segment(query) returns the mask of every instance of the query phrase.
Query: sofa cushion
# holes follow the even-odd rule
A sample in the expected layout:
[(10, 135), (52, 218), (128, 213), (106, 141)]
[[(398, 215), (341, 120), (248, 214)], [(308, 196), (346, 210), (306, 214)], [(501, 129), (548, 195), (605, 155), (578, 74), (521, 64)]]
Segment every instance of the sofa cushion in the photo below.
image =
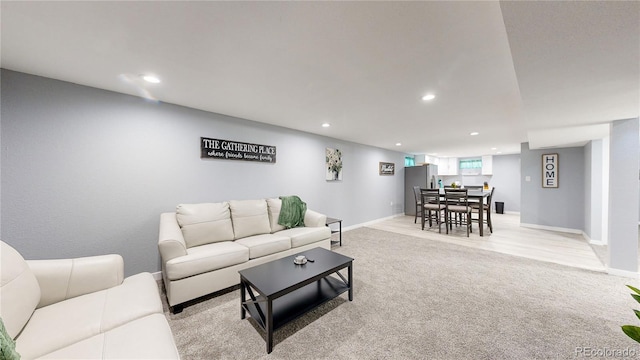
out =
[(178, 359), (179, 355), (175, 346), (171, 330), (163, 314), (153, 314), (136, 320), (47, 354), (41, 358), (46, 359)]
[(229, 202), (223, 202), (221, 203), (181, 204), (177, 206), (176, 213), (177, 220), (182, 230), (187, 247), (191, 247), (215, 242), (233, 240), (234, 236), (233, 228), (230, 215)]
[(249, 249), (249, 258), (252, 259), (276, 253), (287, 250), (291, 248), (291, 242), (289, 237), (276, 234), (264, 234), (247, 237), (234, 242), (245, 246)]
[(22, 332), (17, 338), (17, 351), (26, 359), (35, 358), (117, 327), (139, 318), (156, 313), (162, 314), (162, 304), (160, 300), (157, 285), (151, 274), (147, 273), (141, 273), (125, 279), (121, 285), (104, 290), (76, 297), (37, 309)]
[(267, 208), (267, 202), (263, 199), (259, 200), (247, 200), (239, 201), (235, 200), (229, 202), (231, 214), (231, 218), (233, 223), (233, 229), (236, 240), (253, 235), (264, 234), (269, 234), (271, 230)]
[(285, 229), (286, 228), (278, 223), (279, 215), (282, 203), (282, 201), (278, 198), (274, 199), (272, 198), (267, 200), (269, 219), (270, 220), (271, 234)]
[(229, 241), (225, 242), (218, 242), (210, 244), (189, 248), (187, 255), (173, 259), (167, 262), (165, 266), (166, 275), (169, 280), (176, 280), (191, 276), (200, 274), (245, 262), (249, 260), (249, 249), (245, 246)]
[(40, 283), (41, 296), (38, 307), (46, 306), (70, 298), (110, 288), (121, 284), (124, 279), (124, 265), (122, 256), (112, 254), (68, 259), (42, 260), (27, 260), (28, 265)]
[(22, 256), (13, 248), (7, 244), (0, 241), (0, 272), (1, 276), (0, 289), (0, 316), (3, 320), (8, 334), (15, 339), (16, 335), (21, 331), (32, 315), (38, 304), (41, 296), (39, 284), (35, 276)]
[(276, 234), (285, 236), (290, 237), (291, 241), (291, 247), (294, 248), (302, 246), (323, 240), (331, 237), (331, 232), (330, 228), (325, 226), (326, 227), (302, 227), (294, 228), (283, 230)]

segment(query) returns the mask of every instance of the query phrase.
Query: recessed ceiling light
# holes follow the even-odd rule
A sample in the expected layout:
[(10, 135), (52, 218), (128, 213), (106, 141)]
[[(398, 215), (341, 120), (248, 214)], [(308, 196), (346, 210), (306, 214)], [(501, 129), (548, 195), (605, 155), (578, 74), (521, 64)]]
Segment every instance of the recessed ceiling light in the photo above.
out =
[(497, 150), (497, 148), (496, 147), (492, 147), (491, 150)]
[(426, 101), (429, 101), (435, 99), (435, 95), (433, 94), (428, 94), (424, 96), (423, 95), (422, 100)]
[(325, 122), (325, 124), (324, 122), (321, 126), (325, 128), (327, 128), (331, 126), (330, 124)]
[(402, 144), (399, 142), (394, 145), (398, 146), (401, 146)]
[(502, 154), (502, 152), (500, 151), (498, 151), (497, 154)]
[(470, 135), (473, 136), (479, 135), (479, 132), (471, 132)]
[(160, 83), (160, 79), (157, 77), (153, 75), (141, 75), (142, 79), (150, 83), (154, 83), (155, 84)]

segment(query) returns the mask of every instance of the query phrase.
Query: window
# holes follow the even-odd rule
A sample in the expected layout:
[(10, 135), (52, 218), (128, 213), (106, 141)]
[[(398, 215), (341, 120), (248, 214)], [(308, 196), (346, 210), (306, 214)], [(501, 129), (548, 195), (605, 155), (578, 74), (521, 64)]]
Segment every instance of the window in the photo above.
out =
[(460, 169), (481, 169), (482, 167), (482, 160), (480, 159), (469, 159), (467, 160), (461, 160), (459, 161), (459, 165)]
[(409, 156), (405, 157), (405, 167), (414, 166), (415, 166), (415, 161), (414, 157), (407, 157)]

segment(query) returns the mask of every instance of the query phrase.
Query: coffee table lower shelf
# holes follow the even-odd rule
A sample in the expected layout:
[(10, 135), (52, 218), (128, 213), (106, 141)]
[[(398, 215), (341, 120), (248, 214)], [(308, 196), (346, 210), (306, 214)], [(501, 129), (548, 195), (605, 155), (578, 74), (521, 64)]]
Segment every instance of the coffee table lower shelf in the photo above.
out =
[[(328, 301), (349, 290), (349, 286), (342, 281), (331, 276), (327, 276), (283, 296), (273, 300), (272, 305), (273, 327), (274, 331)], [(255, 302), (251, 301), (242, 302), (243, 307), (263, 330), (267, 331), (266, 326), (266, 320), (262, 314), (268, 314), (267, 307), (267, 300), (265, 297), (258, 295)]]

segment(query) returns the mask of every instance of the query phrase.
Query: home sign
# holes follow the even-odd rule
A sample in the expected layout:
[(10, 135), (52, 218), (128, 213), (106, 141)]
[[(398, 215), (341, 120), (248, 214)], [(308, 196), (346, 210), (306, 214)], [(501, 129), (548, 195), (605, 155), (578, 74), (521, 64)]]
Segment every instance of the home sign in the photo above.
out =
[(559, 163), (558, 154), (557, 153), (553, 154), (542, 154), (542, 188), (558, 188), (559, 172)]
[(216, 139), (201, 137), (200, 143), (201, 147), (201, 158), (211, 158), (231, 160), (237, 160), (254, 161), (272, 163), (276, 163), (276, 146), (248, 143), (228, 140)]

